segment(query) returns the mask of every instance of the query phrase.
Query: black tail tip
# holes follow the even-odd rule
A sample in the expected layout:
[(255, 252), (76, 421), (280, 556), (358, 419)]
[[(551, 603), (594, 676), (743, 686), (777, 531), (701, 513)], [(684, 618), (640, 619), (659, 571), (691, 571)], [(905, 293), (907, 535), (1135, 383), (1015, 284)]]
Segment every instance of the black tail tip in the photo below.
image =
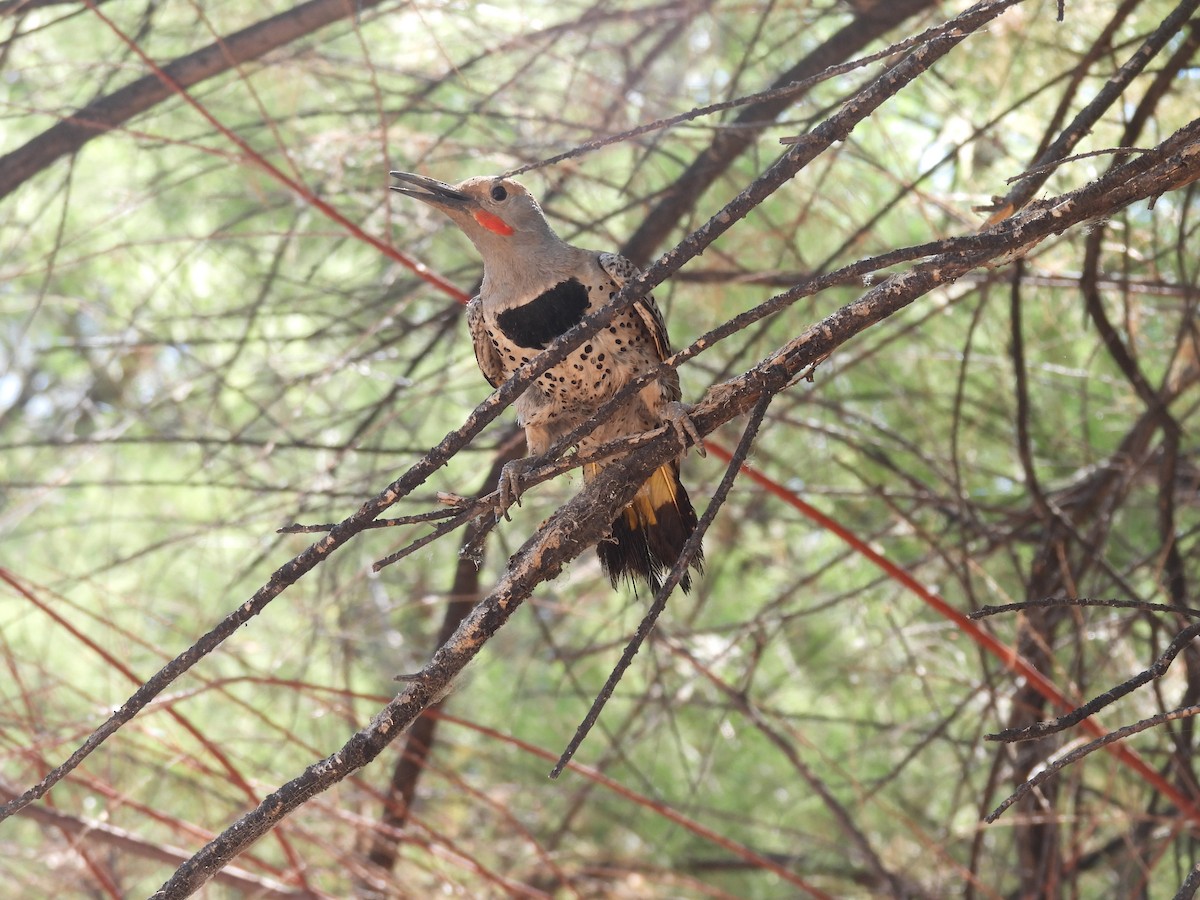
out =
[[(685, 493), (679, 490), (676, 505), (665, 506), (655, 510), (654, 522), (647, 522), (640, 516), (623, 511), (613, 523), (610, 535), (596, 546), (602, 568), (616, 589), (624, 578), (636, 590), (640, 581), (644, 582), (655, 595), (663, 585), (665, 578), (681, 556), (685, 545), (697, 526), (696, 515)], [(703, 553), (701, 549), (690, 562), (690, 569), (703, 573)], [(692, 586), (690, 574), (685, 571), (678, 584), (686, 595)]]

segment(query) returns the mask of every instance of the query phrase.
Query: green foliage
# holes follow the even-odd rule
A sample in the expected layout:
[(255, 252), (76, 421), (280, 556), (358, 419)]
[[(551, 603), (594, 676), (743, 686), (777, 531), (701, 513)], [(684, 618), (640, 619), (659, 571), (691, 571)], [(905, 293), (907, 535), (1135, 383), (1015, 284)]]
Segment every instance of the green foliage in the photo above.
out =
[[(389, 246), (469, 292), (481, 274), (473, 248), (441, 218), (386, 190), (389, 167), (451, 180), (537, 161), (597, 137), (766, 88), (871, 4), (796, 1), (732, 6), (457, 3), (369, 9), (193, 86), (190, 98), (165, 101), (28, 178), (0, 204), (0, 566), (13, 577), (0, 591), (4, 790), (19, 793), (67, 755), (144, 681), (246, 600), (320, 533), (278, 534), (283, 525), (337, 523), (389, 485), (490, 393), (476, 368), (459, 303), (380, 248)], [(565, 745), (639, 623), (649, 598), (612, 592), (589, 552), (539, 589), (463, 677), (448, 702), (394, 871), (371, 870), (365, 860), (403, 737), (374, 764), (313, 801), (236, 863), (256, 876), (348, 897), (375, 877), (382, 895), (549, 893), (565, 896), (794, 896), (798, 884), (704, 835), (707, 829), (835, 896), (886, 896), (883, 869), (923, 896), (1018, 894), (1034, 807), (990, 830), (979, 821), (1055, 744), (1030, 761), (981, 737), (1019, 721), (1030, 696), (997, 658), (838, 536), (757, 483), (742, 477), (706, 537), (707, 572), (691, 597), (675, 597), (577, 758), (614, 781), (543, 777)], [(1055, 595), (1183, 603), (1196, 573), (1195, 371), (1196, 191), (1188, 185), (1037, 245), (1021, 264), (978, 269), (848, 343), (773, 403), (749, 462), (960, 610)], [(1053, 2), (1028, 0), (956, 49), (656, 290), (677, 348), (804, 279), (888, 251), (976, 233), (999, 197), (1176, 5), (1144, 0), (1090, 60), (1114, 4), (1072, 1), (1060, 26)], [(305, 767), (337, 750), (433, 652), (459, 556), (459, 531), (376, 573), (371, 564), (429, 532), (410, 523), (360, 534), (189, 671), (49, 795), (60, 813), (126, 830), (145, 845), (196, 848)], [(1046, 858), (1090, 862), (1055, 874), (1077, 896), (1162, 895), (1179, 887), (1195, 856), (1187, 828), (1151, 841), (1143, 824), (1178, 810), (1127, 767), (1099, 755), (1064, 773), (1047, 806)], [(0, 152), (15, 151), (73, 112), (147, 74), (145, 63), (91, 10), (49, 6), (7, 16), (0, 76)], [(618, 249), (696, 159), (733, 130), (736, 108), (626, 140), (523, 176), (562, 235), (596, 249)], [(1097, 695), (1148, 665), (1180, 623), (1127, 610), (1075, 610), (1035, 634), (1016, 615), (991, 624), (1075, 700)], [(97, 832), (93, 844), (23, 814), (0, 823), (0, 869), (25, 897), (102, 893), (102, 868), (125, 896), (149, 895), (175, 867)], [(779, 156), (778, 138), (807, 133), (883, 68), (877, 62), (813, 85), (682, 207), (658, 255), (714, 214)], [(687, 400), (752, 366), (869, 288), (854, 276), (715, 343), (680, 370)], [(221, 4), (98, 7), (159, 66), (289, 7)], [(482, 488), (511, 412), (387, 515), (415, 515)], [(580, 484), (577, 472), (534, 489), (488, 540), (478, 582), (486, 591), (513, 553)], [(1179, 34), (1072, 151), (1114, 148), (1186, 34)], [(1149, 149), (1196, 115), (1194, 72), (1181, 63), (1132, 141)], [(1195, 701), (1196, 663), (1185, 653), (1163, 683), (1104, 714), (1111, 727)], [(1174, 444), (1098, 332), (1083, 273), (1095, 275), (1100, 310), (1181, 429)], [(1192, 732), (1156, 729), (1136, 739), (1148, 761), (1191, 777)], [(1109, 169), (1110, 154), (1063, 163), (1037, 196), (1074, 190)], [(872, 52), (952, 16), (962, 4), (936, 4), (850, 55)], [(702, 507), (725, 472), (724, 461), (688, 457), (684, 478)], [(735, 447), (745, 421), (737, 417), (711, 439)], [(867, 279), (910, 270), (920, 253)], [(1024, 393), (1027, 460), (1016, 425)]]

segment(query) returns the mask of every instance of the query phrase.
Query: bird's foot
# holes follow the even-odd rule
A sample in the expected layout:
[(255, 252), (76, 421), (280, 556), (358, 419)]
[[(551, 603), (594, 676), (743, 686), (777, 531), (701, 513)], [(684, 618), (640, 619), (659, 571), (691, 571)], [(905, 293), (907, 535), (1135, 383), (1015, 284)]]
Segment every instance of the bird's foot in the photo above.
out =
[(503, 466), (497, 488), (497, 498), (495, 508), (497, 521), (502, 518), (507, 521), (509, 518), (508, 511), (513, 505), (520, 506), (520, 498), (523, 492), (523, 482), (528, 471), (536, 466), (536, 462), (531, 462), (531, 458), (527, 457), (508, 462)]
[(670, 401), (663, 410), (662, 417), (674, 432), (685, 453), (689, 445), (693, 446), (701, 457), (706, 457), (706, 452), (701, 436), (691, 418), (692, 406), (678, 401)]

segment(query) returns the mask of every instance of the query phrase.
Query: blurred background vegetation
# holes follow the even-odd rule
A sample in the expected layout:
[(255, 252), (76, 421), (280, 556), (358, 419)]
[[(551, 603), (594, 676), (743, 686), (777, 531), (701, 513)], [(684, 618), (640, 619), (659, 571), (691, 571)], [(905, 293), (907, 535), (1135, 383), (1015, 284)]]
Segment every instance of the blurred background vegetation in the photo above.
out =
[[(456, 296), (417, 276), (400, 253), (470, 293), (481, 273), (473, 248), (439, 216), (387, 191), (389, 167), (451, 180), (516, 168), (641, 124), (802, 79), (910, 37), (963, 11), (966, 2), (833, 0), (282, 3), (8, 0), (0, 6), (0, 355), (0, 800), (19, 793), (60, 762), (149, 676), (242, 602), (314, 536), (276, 533), (284, 524), (338, 522), (404, 471), (486, 397)], [(981, 821), (1020, 781), (1084, 732), (1018, 745), (987, 743), (982, 735), (1058, 714), (962, 628), (762, 483), (741, 479), (706, 539), (707, 573), (690, 597), (676, 596), (576, 760), (601, 772), (545, 777), (643, 615), (648, 598), (611, 590), (589, 552), (540, 589), (460, 680), (417, 779), (388, 788), (412, 747), (401, 741), (356, 777), (313, 799), (208, 888), (208, 896), (796, 896), (903, 896), (1166, 896), (1185, 882), (1195, 859), (1196, 818), (1114, 756), (1094, 753), (989, 826)], [(750, 462), (781, 489), (809, 502), (960, 611), (1057, 595), (1199, 606), (1196, 309), (1200, 206), (1193, 185), (1044, 242), (1019, 263), (977, 270), (851, 342), (773, 404)], [(19, 897), (149, 895), (187, 855), (308, 764), (336, 750), (434, 650), (459, 560), (455, 534), (374, 575), (370, 566), (429, 527), (367, 531), (274, 601), (32, 807), (0, 824), (0, 872)], [(975, 232), (1022, 174), (1170, 15), (1195, 3), (1082, 0), (1025, 0), (969, 38), (655, 292), (677, 347), (805, 277), (888, 250)], [(771, 109), (744, 103), (521, 175), (564, 238), (648, 263), (714, 214), (780, 154), (779, 139), (807, 132), (897, 56), (814, 82)], [(1057, 608), (992, 619), (980, 627), (1029, 657), (1068, 697), (1086, 700), (1147, 667), (1185, 619), (1136, 609)], [(1198, 20), (1176, 27), (1070, 151), (1154, 146), (1196, 116)], [(680, 369), (686, 399), (745, 369), (864, 290), (860, 281), (829, 289), (723, 341)], [(429, 511), (438, 491), (477, 492), (511, 426), (511, 412), (389, 515)], [(1111, 728), (1200, 700), (1200, 658), (1187, 648), (1163, 677), (1101, 714)], [(569, 476), (535, 489), (489, 540), (478, 583), (485, 591), (523, 540), (579, 485)], [(1132, 738), (1131, 749), (1195, 804), (1196, 738), (1187, 719)], [(1080, 188), (1115, 163), (1106, 153), (1054, 168), (1037, 197)], [(211, 67), (179, 96), (154, 71), (208, 49)], [(714, 455), (685, 461), (685, 480), (701, 506), (725, 470)], [(124, 87), (163, 91), (137, 113)], [(50, 145), (73, 114), (77, 145)], [(711, 439), (732, 448), (741, 433), (736, 420)], [(247, 28), (262, 42), (247, 50), (233, 38)]]

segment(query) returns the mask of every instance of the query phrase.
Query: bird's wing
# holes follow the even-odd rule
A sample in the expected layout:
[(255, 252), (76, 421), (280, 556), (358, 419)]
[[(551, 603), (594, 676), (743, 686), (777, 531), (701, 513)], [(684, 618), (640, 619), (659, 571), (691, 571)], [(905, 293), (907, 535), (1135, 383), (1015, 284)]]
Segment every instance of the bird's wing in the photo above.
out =
[(469, 301), (466, 307), (466, 317), (478, 365), (483, 375), (493, 388), (498, 388), (506, 380), (501, 359), (484, 323), (480, 296), (476, 296)]
[[(672, 354), (668, 333), (662, 313), (652, 296), (647, 295), (633, 303), (633, 308), (643, 323), (655, 347), (659, 360), (665, 360)], [(631, 279), (637, 277), (640, 273), (637, 267), (627, 259), (617, 254), (599, 253), (598, 263), (619, 288)], [(660, 381), (666, 386), (669, 399), (679, 400), (681, 396), (678, 373), (670, 368)]]
[[(633, 308), (642, 320), (653, 341), (661, 360), (665, 360), (671, 353), (669, 338), (662, 314), (652, 296), (648, 295), (634, 302)], [(627, 259), (617, 254), (601, 253), (599, 257), (599, 264), (619, 288), (629, 280), (637, 277), (640, 273), (637, 267)]]

